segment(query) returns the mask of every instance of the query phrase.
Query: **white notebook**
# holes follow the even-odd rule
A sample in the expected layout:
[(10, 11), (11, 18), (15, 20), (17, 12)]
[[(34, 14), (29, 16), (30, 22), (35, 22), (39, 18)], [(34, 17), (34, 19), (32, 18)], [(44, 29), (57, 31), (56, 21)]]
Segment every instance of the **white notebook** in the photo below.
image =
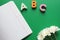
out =
[(1, 33), (0, 31), (1, 39), (2, 40), (20, 40), (24, 38), (30, 34), (32, 33), (32, 31), (29, 26), (26, 22), (21, 13), (18, 9), (13, 1), (11, 1), (1, 6), (0, 7), (0, 29)]

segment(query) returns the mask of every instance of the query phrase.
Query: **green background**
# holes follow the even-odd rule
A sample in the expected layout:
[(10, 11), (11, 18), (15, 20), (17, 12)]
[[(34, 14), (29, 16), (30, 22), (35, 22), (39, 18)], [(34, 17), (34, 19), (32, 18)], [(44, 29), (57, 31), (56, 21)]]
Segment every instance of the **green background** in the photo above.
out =
[[(21, 8), (21, 4), (22, 2), (28, 7), (27, 10), (24, 10), (21, 12), (23, 16), (31, 28), (33, 32), (31, 35), (24, 39), (25, 40), (37, 40), (37, 36), (38, 34), (43, 28), (48, 27), (54, 25), (59, 26), (60, 28), (60, 0), (36, 0), (37, 4), (37, 8), (36, 9), (32, 9), (31, 4), (32, 0), (13, 0), (17, 6), (20, 11)], [(45, 13), (41, 13), (39, 8), (40, 4), (44, 4), (43, 3), (47, 5), (47, 9)], [(12, 0), (0, 0), (0, 6), (10, 1)], [(56, 38), (58, 39), (56, 40), (60, 40), (60, 31), (58, 32), (57, 33)]]

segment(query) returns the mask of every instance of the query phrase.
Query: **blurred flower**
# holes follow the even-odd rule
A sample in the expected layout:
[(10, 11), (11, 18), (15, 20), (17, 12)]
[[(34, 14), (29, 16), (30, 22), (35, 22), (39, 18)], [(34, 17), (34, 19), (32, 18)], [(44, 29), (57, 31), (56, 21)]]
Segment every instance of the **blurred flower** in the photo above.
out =
[(50, 26), (50, 28), (47, 28), (43, 29), (40, 33), (39, 31), (38, 37), (37, 35), (38, 40), (42, 40), (47, 36), (51, 36), (51, 33), (55, 33), (55, 32), (60, 30), (60, 28), (59, 28), (56, 26)]
[(55, 32), (60, 30), (60, 28), (59, 28), (56, 26), (50, 26), (50, 33), (55, 33)]
[(50, 36), (51, 36), (49, 29), (50, 28), (46, 28), (44, 29), (39, 33), (37, 38), (39, 39), (37, 40), (43, 40), (47, 35)]

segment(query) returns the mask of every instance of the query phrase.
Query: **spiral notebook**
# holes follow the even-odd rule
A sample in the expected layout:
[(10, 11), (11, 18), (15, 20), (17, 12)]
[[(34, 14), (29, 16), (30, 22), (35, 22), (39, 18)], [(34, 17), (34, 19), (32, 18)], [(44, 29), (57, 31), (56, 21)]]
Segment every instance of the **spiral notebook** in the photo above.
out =
[(0, 29), (1, 33), (0, 31), (1, 39), (2, 40), (21, 40), (32, 33), (32, 31), (27, 23), (21, 13), (18, 9), (16, 5), (13, 1), (11, 1), (1, 6), (0, 7)]

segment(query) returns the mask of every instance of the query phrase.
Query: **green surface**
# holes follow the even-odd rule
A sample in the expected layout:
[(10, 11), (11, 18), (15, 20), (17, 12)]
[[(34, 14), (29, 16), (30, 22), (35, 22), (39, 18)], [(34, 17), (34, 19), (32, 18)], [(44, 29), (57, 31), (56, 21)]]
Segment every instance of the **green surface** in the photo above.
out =
[[(41, 31), (43, 28), (48, 27), (52, 25), (55, 25), (60, 27), (60, 0), (36, 0), (37, 2), (37, 8), (36, 9), (32, 9), (31, 6), (31, 1), (33, 0), (13, 0), (16, 4), (19, 10), (20, 10), (22, 1), (24, 4), (25, 2), (25, 4), (28, 8), (28, 9), (23, 11), (22, 14), (31, 28), (33, 32), (30, 36), (24, 39), (25, 40), (37, 40), (37, 36), (40, 30)], [(47, 9), (45, 13), (41, 13), (39, 9), (40, 4), (41, 4), (44, 3), (47, 5)], [(11, 0), (0, 0), (0, 5), (2, 5), (8, 2), (9, 1)], [(56, 36), (57, 40), (60, 40), (60, 31), (59, 31)]]

